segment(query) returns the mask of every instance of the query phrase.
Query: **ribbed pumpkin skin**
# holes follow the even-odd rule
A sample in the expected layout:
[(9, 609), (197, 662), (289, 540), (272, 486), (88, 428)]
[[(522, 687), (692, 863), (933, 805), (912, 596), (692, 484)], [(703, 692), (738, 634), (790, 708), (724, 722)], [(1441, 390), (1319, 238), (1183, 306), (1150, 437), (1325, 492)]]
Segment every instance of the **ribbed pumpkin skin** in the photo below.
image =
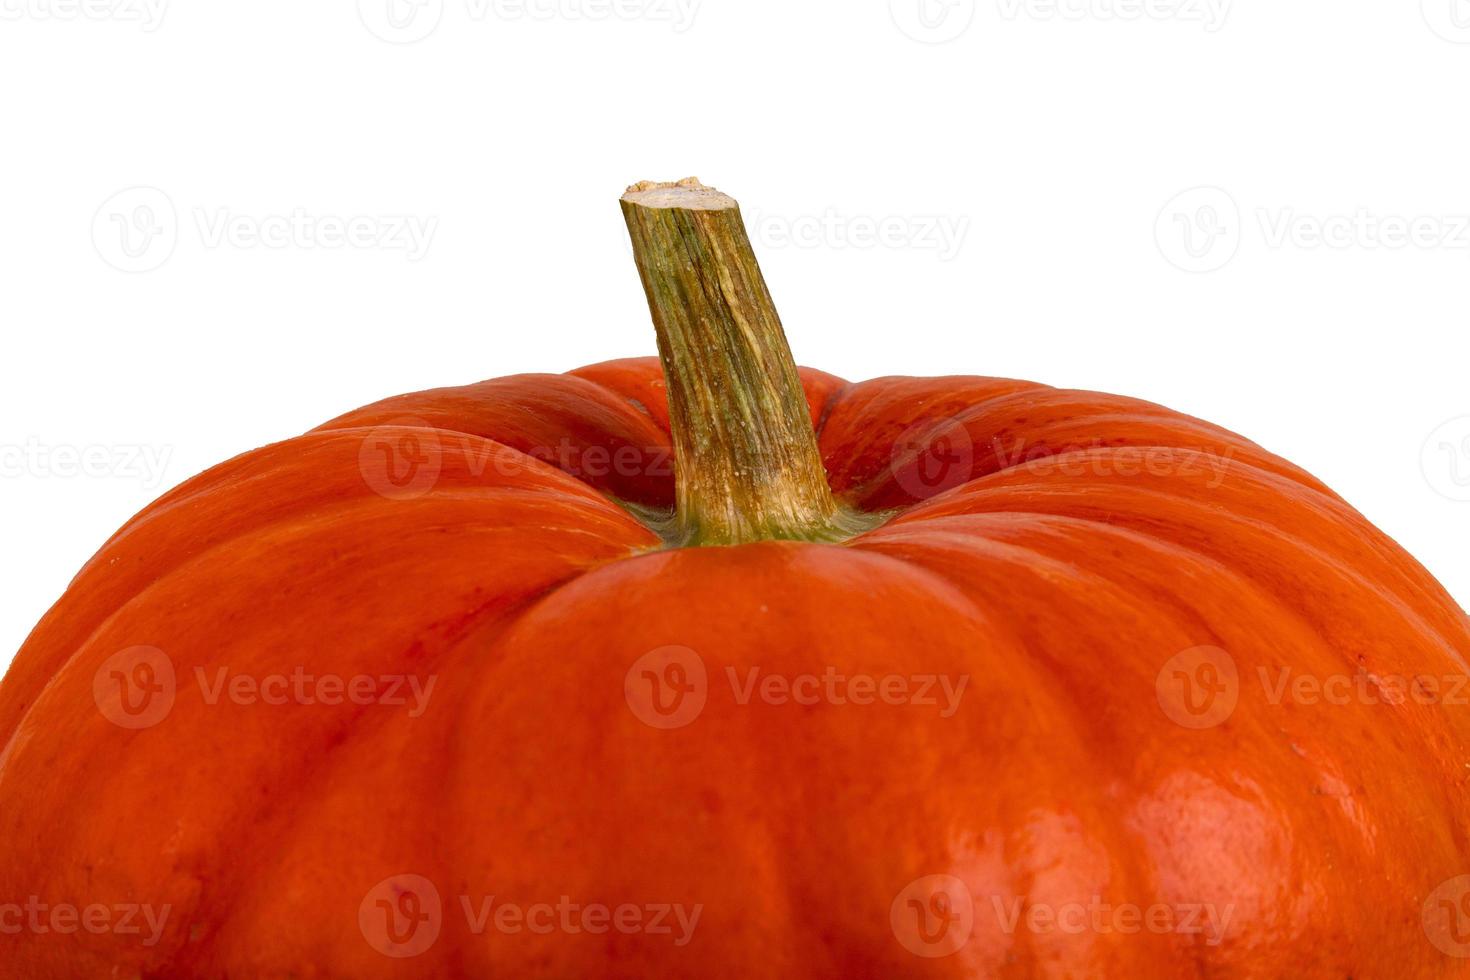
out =
[[(1137, 400), (985, 378), (885, 379), (853, 385), (811, 370), (802, 373), (833, 489), (859, 507), (900, 510), (887, 524), (840, 545), (789, 543), (672, 550), (602, 492), (654, 507), (674, 499), (660, 364), (640, 359), (401, 396), (220, 465), (155, 502), (107, 543), (27, 640), (0, 690), (0, 901), (170, 905), (172, 915), (156, 946), (116, 934), (0, 934), (4, 977), (1063, 977), (1358, 978), (1467, 976), (1470, 961), (1446, 955), (1427, 936), (1421, 909), (1438, 885), (1470, 871), (1470, 708), (1447, 704), (1272, 704), (1259, 675), (1465, 675), (1470, 644), (1464, 613), (1415, 561), (1312, 477), (1229, 432)], [(436, 675), (429, 709), (206, 703), (193, 669), (239, 674)], [(515, 903), (681, 903), (703, 909), (687, 946), (666, 935), (471, 932), (458, 896)], [(923, 705), (739, 703), (725, 678), (773, 674), (966, 675), (969, 683), (951, 718)], [(994, 902), (1061, 907), (1098, 896), (1113, 904), (1229, 907), (1224, 935), (1002, 928)], [(172, 712), (154, 727), (124, 730), (98, 711), (93, 679), (110, 656), (138, 644), (165, 650), (180, 678)], [(400, 873), (426, 877), (444, 899), (441, 934), (420, 956), (391, 959), (365, 939), (358, 911), (377, 883)], [(708, 703), (688, 726), (660, 731), (632, 711), (624, 682), (638, 658), (667, 644), (691, 648), (708, 668)], [(915, 956), (889, 918), (901, 891), (928, 875), (956, 876), (974, 897), (973, 934), (948, 957)], [(1218, 725), (1185, 728), (1161, 708), (1158, 683), (1171, 657), (1204, 645), (1226, 650), (1239, 671), (1239, 704)], [(362, 446), (374, 429), (409, 419), (438, 428), (438, 479), (413, 499), (389, 499), (364, 477)], [(968, 435), (954, 489), (915, 501), (936, 461), (908, 450), (953, 417)], [(581, 466), (586, 482), (520, 455), (556, 446), (637, 453), (640, 466)]]

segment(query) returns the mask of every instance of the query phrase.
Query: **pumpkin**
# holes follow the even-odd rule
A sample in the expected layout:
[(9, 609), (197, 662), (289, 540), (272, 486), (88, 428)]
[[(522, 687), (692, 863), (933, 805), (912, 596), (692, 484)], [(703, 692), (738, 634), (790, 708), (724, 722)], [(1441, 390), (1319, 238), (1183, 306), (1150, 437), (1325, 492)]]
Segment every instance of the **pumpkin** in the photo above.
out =
[(1154, 404), (987, 377), (843, 379), (794, 366), (733, 200), (693, 181), (634, 187), (622, 201), (658, 336), (660, 355), (393, 397), (218, 466), (161, 497), (108, 541), (31, 634), (0, 688), (0, 973), (12, 977), (1442, 977), (1470, 975), (1470, 721), (1465, 614), (1424, 569), (1322, 483), (1242, 437)]

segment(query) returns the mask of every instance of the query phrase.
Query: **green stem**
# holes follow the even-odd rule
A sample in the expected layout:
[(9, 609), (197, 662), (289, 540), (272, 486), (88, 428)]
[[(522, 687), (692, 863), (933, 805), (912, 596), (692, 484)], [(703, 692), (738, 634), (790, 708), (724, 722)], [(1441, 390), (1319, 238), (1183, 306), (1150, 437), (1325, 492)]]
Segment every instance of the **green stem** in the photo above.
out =
[(801, 383), (778, 315), (755, 258), (736, 201), (692, 178), (675, 183), (640, 182), (623, 195), (622, 207), (652, 315), (667, 386), (675, 454), (678, 539), (682, 544), (731, 545), (767, 539), (833, 540), (851, 533), (851, 516), (838, 505), (829, 489)]

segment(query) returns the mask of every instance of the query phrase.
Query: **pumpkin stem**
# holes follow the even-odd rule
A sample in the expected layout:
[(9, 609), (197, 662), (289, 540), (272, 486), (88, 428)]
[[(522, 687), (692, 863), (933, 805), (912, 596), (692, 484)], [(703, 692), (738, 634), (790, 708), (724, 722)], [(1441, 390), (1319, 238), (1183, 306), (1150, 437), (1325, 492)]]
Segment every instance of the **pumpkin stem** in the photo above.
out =
[(668, 394), (676, 469), (676, 541), (688, 545), (732, 545), (766, 539), (834, 540), (855, 532), (851, 514), (836, 503), (826, 480), (806, 399), (779, 317), (757, 263), (736, 200), (691, 178), (675, 183), (641, 182), (622, 197), (622, 207), (654, 323)]

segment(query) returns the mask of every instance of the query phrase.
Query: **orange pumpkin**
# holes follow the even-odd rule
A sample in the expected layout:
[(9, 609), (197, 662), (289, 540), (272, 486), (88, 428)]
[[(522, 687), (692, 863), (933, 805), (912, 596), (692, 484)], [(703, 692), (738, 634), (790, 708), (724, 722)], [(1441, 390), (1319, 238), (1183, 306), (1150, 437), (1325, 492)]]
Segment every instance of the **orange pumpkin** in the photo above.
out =
[(220, 465), (162, 497), (104, 544), (22, 648), (0, 690), (0, 970), (5, 977), (1445, 977), (1470, 975), (1470, 719), (1465, 614), (1424, 569), (1319, 481), (1239, 436), (1136, 399), (982, 377), (888, 378), (857, 384), (792, 365), (732, 201), (696, 184), (639, 185), (624, 201), (663, 356), (402, 395)]

